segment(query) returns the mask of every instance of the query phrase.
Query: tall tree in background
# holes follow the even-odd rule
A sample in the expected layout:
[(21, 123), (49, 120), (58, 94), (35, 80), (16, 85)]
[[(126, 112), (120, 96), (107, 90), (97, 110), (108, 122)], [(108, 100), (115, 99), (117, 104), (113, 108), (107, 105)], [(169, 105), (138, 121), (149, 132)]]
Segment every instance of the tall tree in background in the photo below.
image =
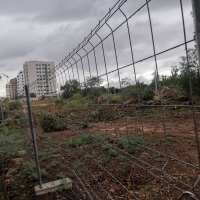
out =
[(67, 99), (73, 96), (73, 94), (78, 93), (80, 90), (80, 83), (75, 79), (70, 80), (66, 81), (66, 82), (64, 86), (61, 86), (61, 91), (63, 91), (62, 96), (62, 97)]

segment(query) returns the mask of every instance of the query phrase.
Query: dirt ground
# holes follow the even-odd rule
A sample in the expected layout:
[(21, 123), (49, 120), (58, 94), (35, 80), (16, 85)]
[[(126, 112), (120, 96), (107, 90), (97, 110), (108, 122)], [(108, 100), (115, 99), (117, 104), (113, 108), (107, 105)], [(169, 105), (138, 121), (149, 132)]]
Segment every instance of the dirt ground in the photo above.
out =
[[(200, 188), (198, 180), (199, 173), (198, 138), (200, 111), (195, 109), (195, 122), (191, 109), (185, 108), (149, 108), (144, 108), (136, 110), (132, 108), (125, 108), (111, 113), (118, 117), (112, 120), (102, 120), (92, 121), (84, 128), (80, 126), (81, 123), (88, 114), (88, 110), (78, 111), (63, 112), (63, 119), (72, 114), (72, 113), (77, 115), (76, 119), (71, 120), (67, 130), (56, 132), (44, 133), (41, 129), (39, 120), (35, 118), (35, 124), (41, 168), (46, 170), (47, 174), (43, 178), (43, 182), (47, 182), (55, 180), (62, 177), (69, 177), (73, 183), (72, 189), (61, 189), (56, 193), (51, 193), (41, 196), (36, 197), (34, 193), (33, 186), (38, 184), (38, 180), (28, 181), (22, 191), (32, 199), (138, 199), (178, 199), (181, 194), (185, 191), (189, 191), (193, 193), (197, 199), (200, 194)], [(26, 147), (29, 153), (28, 160), (34, 160), (34, 156), (31, 150), (31, 138), (26, 135)], [(187, 195), (184, 198), (189, 199)], [(51, 163), (54, 162), (53, 168)]]

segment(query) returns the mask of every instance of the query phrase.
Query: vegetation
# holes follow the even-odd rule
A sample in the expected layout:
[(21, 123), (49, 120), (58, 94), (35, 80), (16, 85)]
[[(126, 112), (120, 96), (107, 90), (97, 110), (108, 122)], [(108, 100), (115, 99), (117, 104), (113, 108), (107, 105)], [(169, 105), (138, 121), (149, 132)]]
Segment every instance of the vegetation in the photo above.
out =
[[(193, 96), (200, 96), (200, 90), (198, 86), (200, 83), (200, 79), (198, 61), (196, 46), (194, 49), (188, 49), (188, 55), (189, 65), (188, 65), (186, 56), (181, 56), (181, 62), (177, 65), (171, 67), (171, 74), (167, 76), (168, 75), (157, 74), (156, 77), (154, 72), (154, 77), (150, 84), (146, 84), (137, 80), (136, 82), (129, 78), (123, 78), (121, 82), (121, 89), (111, 87), (107, 89), (101, 85), (103, 82), (102, 78), (93, 76), (91, 77), (87, 77), (85, 81), (82, 86), (76, 79), (66, 81), (65, 85), (61, 86), (62, 96), (63, 99), (81, 99), (85, 98), (93, 100), (94, 103), (99, 103), (99, 100), (103, 102), (106, 95), (109, 99), (104, 102), (115, 103), (121, 103), (122, 101), (131, 100), (137, 103), (139, 99), (141, 101), (150, 101), (154, 100), (155, 92), (155, 79), (157, 80), (157, 84), (161, 90), (166, 86), (177, 92), (176, 93), (180, 96), (184, 96), (190, 99), (191, 95), (190, 92), (189, 75), (191, 78), (191, 84), (193, 91)], [(120, 96), (116, 95), (120, 94)]]
[[(42, 163), (41, 173), (43, 177), (47, 177), (53, 170), (58, 169), (55, 175), (56, 178), (62, 178), (68, 177), (67, 171), (73, 174), (69, 177), (74, 177), (74, 172), (83, 173), (85, 164), (93, 173), (93, 166), (97, 166), (99, 170), (103, 167), (107, 169), (112, 173), (122, 173), (124, 175), (128, 174), (127, 177), (131, 177), (131, 173), (124, 158), (128, 156), (136, 156), (144, 150), (144, 147), (161, 147), (166, 145), (173, 146), (175, 139), (170, 135), (158, 137), (156, 141), (154, 136), (158, 134), (156, 129), (145, 135), (145, 140), (141, 135), (141, 129), (130, 128), (135, 134), (129, 133), (126, 137), (124, 127), (121, 127), (124, 123), (122, 118), (125, 117), (132, 122), (138, 115), (139, 110), (126, 107), (125, 101), (133, 103), (144, 102), (149, 105), (156, 104), (160, 104), (159, 99), (155, 101), (154, 96), (159, 96), (155, 90), (155, 79), (149, 85), (138, 81), (135, 82), (128, 78), (122, 79), (121, 85), (120, 89), (114, 87), (106, 88), (102, 86), (103, 81), (100, 77), (87, 77), (85, 83), (81, 85), (77, 80), (73, 79), (68, 81), (61, 87), (62, 97), (53, 99), (43, 106), (33, 106), (33, 114), (36, 119), (35, 124), (37, 128), (42, 130), (37, 131), (37, 139), (40, 144), (39, 158)], [(3, 190), (6, 197), (6, 186), (11, 191), (9, 195), (14, 197), (16, 191), (21, 189), (23, 185), (21, 179), (32, 181), (31, 183), (37, 180), (29, 168), (35, 170), (35, 163), (27, 163), (21, 158), (19, 166), (11, 164), (19, 149), (21, 141), (19, 136), (21, 130), (27, 132), (26, 119), (24, 116), (23, 108), (21, 102), (16, 100), (5, 100), (3, 106), (3, 112), (6, 129), (1, 123), (0, 132), (0, 172)], [(163, 75), (159, 75), (159, 81), (161, 89), (165, 87), (171, 88), (180, 95), (190, 97), (190, 88), (188, 82), (188, 68), (190, 71), (191, 81), (195, 97), (199, 97), (200, 93), (199, 84), (199, 74), (196, 53), (196, 49), (189, 49), (189, 55), (190, 63), (189, 67), (185, 57), (181, 57), (181, 63), (177, 66), (172, 66), (171, 75), (167, 76)], [(161, 116), (157, 108), (145, 108), (141, 111), (145, 118)], [(63, 134), (66, 140), (57, 141), (51, 132), (66, 131), (58, 134)], [(72, 170), (66, 170), (63, 174), (60, 164), (64, 160), (70, 164)], [(5, 186), (5, 174), (10, 174), (16, 176)], [(160, 155), (155, 158), (156, 164), (161, 164), (167, 161)], [(104, 130), (107, 134), (95, 134), (91, 131), (97, 130), (97, 124), (99, 129)], [(190, 138), (187, 138), (187, 143), (192, 148), (196, 141)], [(184, 114), (183, 110), (179, 109), (174, 117), (182, 117)], [(165, 110), (166, 114), (174, 111), (169, 110)], [(162, 101), (166, 104), (173, 100)], [(147, 152), (142, 155), (148, 157)], [(128, 166), (131, 170), (135, 166)], [(41, 99), (47, 98), (42, 95)], [(29, 95), (35, 97), (33, 93)], [(149, 159), (155, 159), (150, 156)], [(30, 140), (27, 145), (31, 144)], [(117, 166), (116, 169), (112, 166)], [(99, 104), (106, 104), (102, 106)]]
[(36, 94), (34, 93), (30, 93), (30, 97), (32, 98), (36, 97)]

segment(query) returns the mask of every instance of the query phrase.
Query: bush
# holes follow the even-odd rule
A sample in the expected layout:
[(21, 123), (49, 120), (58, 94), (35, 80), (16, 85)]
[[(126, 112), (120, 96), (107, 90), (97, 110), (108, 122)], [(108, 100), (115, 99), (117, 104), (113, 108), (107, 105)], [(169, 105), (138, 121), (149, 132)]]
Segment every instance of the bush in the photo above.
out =
[(8, 110), (19, 110), (22, 106), (20, 102), (21, 101), (16, 100), (12, 100), (7, 102), (7, 106)]
[(51, 132), (58, 131), (62, 131), (67, 129), (67, 123), (60, 120), (54, 118), (53, 116), (49, 115), (43, 115), (40, 120), (41, 128), (42, 128), (44, 132)]
[(80, 96), (82, 95), (78, 93), (75, 94), (74, 93), (72, 98), (75, 100), (79, 100), (83, 97)]
[(152, 89), (148, 88), (147, 88), (143, 91), (145, 92), (141, 94), (141, 100), (148, 101), (153, 99), (154, 97), (154, 91)]
[(117, 95), (112, 95), (114, 96), (109, 96), (108, 99), (109, 103), (114, 104), (121, 104), (122, 103), (122, 99), (121, 96)]
[(63, 104), (64, 100), (62, 98), (58, 98), (54, 100), (54, 102), (56, 105)]

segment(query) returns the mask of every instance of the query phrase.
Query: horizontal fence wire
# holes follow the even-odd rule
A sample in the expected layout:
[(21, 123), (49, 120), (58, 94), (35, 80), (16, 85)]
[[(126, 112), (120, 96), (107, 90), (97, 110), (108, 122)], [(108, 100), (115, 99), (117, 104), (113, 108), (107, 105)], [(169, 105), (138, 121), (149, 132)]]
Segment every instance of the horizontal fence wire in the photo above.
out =
[[(72, 188), (61, 188), (56, 192), (58, 196), (68, 199), (181, 199), (186, 198), (199, 199), (199, 173), (200, 153), (198, 133), (199, 125), (199, 109), (200, 105), (196, 99), (193, 89), (193, 74), (189, 67), (191, 64), (189, 52), (191, 44), (194, 44), (195, 40), (187, 36), (183, 2), (180, 0), (178, 7), (181, 21), (178, 25), (182, 36), (172, 35), (171, 37), (177, 37), (178, 44), (162, 45), (166, 48), (156, 49), (158, 33), (154, 31), (156, 27), (155, 16), (151, 10), (154, 0), (140, 1), (138, 8), (132, 8), (132, 1), (120, 0), (115, 4), (97, 25), (54, 69), (46, 72), (45, 76), (39, 78), (29, 85), (29, 92), (35, 94), (31, 99), (31, 103), (37, 140), (39, 158), (43, 183), (66, 177), (70, 178), (73, 184)], [(189, 96), (177, 94), (176, 89), (167, 87), (167, 73), (162, 80), (160, 74), (164, 74), (159, 58), (169, 59), (168, 54), (172, 52), (176, 57), (176, 51), (181, 50), (185, 59)], [(142, 24), (141, 13), (146, 16), (144, 25), (147, 31), (143, 35), (149, 38), (150, 51), (144, 45), (138, 54), (136, 37), (140, 27), (134, 26), (137, 21)], [(29, 134), (23, 135), (25, 142), (24, 147), (27, 151), (27, 158), (32, 166), (32, 170), (36, 173), (36, 168), (34, 162), (34, 153), (31, 141), (30, 129)], [(154, 80), (152, 85), (144, 83), (141, 74), (149, 76)], [(28, 113), (26, 103), (23, 102), (24, 116)], [(145, 97), (148, 87), (150, 96)], [(182, 61), (177, 59), (177, 66)], [(171, 65), (167, 70), (171, 72)], [(167, 92), (172, 92), (166, 97)], [(41, 88), (47, 89), (42, 91)]]

